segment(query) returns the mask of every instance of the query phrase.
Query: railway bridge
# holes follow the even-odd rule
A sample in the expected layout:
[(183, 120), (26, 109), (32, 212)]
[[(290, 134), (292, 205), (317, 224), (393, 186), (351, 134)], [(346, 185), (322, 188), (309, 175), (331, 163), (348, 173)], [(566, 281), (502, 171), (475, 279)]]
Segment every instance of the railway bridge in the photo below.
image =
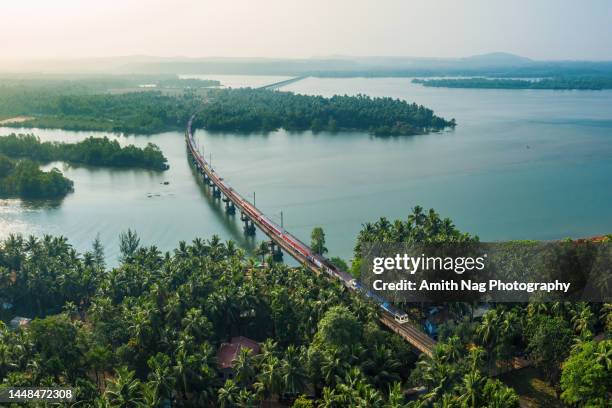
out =
[(256, 88), (257, 89), (263, 89), (272, 90), (277, 89), (295, 82), (298, 82), (308, 77), (306, 76), (296, 76), (298, 77), (288, 78), (290, 79), (280, 81), (270, 84)]
[(302, 265), (317, 274), (324, 273), (335, 279), (339, 279), (344, 286), (350, 290), (359, 292), (377, 303), (381, 311), (380, 322), (402, 337), (420, 352), (431, 355), (436, 342), (419, 329), (417, 325), (410, 322), (406, 313), (396, 309), (381, 297), (363, 289), (360, 284), (351, 275), (335, 266), (324, 257), (315, 253), (310, 247), (302, 242), (296, 237), (274, 222), (261, 211), (231, 187), (210, 165), (196, 147), (193, 135), (193, 125), (194, 115), (189, 120), (185, 135), (188, 153), (191, 160), (206, 184), (210, 186), (214, 198), (223, 200), (227, 214), (234, 214), (239, 211), (241, 220), (244, 224), (245, 234), (254, 235), (257, 227), (270, 238), (273, 252), (281, 249), (298, 261)]

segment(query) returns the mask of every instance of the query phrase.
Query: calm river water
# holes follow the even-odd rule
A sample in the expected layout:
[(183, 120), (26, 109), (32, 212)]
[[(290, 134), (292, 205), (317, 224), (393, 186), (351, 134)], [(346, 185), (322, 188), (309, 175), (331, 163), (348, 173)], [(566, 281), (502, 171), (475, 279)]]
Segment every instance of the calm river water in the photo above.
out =
[[(428, 106), (441, 116), (457, 119), (458, 126), (455, 131), (414, 137), (376, 138), (363, 133), (291, 133), (283, 131), (256, 135), (210, 134), (201, 130), (195, 133), (207, 157), (212, 153), (212, 164), (233, 187), (249, 198), (256, 192), (256, 204), (278, 222), (283, 211), (285, 227), (307, 242), (313, 226), (324, 226), (330, 254), (350, 259), (354, 241), (362, 223), (386, 216), (391, 219), (406, 217), (414, 205), (435, 208), (442, 216), (452, 218), (460, 229), (480, 236), (482, 240), (543, 239), (587, 236), (612, 232), (612, 91), (475, 90), (425, 88), (405, 78), (351, 79), (329, 79), (309, 78), (283, 88), (295, 92), (326, 95), (360, 93), (401, 98)], [(143, 244), (154, 244), (163, 250), (174, 249), (179, 241), (216, 234), (251, 248), (254, 243), (244, 239), (239, 221), (227, 217), (197, 182), (187, 162), (182, 132), (173, 132), (149, 136), (108, 135), (125, 144), (157, 143), (169, 160), (170, 170), (160, 173), (138, 170), (111, 170), (53, 164), (75, 182), (75, 191), (59, 203), (0, 200), (0, 239), (11, 233), (65, 235), (80, 252), (88, 249), (98, 233), (104, 244), (110, 263), (117, 263), (119, 233), (129, 227), (138, 231)], [(73, 141), (104, 133), (28, 129), (45, 140)], [(1, 135), (20, 130), (0, 128)], [(263, 78), (255, 76), (252, 83), (260, 85)], [(244, 76), (234, 83), (249, 84)]]

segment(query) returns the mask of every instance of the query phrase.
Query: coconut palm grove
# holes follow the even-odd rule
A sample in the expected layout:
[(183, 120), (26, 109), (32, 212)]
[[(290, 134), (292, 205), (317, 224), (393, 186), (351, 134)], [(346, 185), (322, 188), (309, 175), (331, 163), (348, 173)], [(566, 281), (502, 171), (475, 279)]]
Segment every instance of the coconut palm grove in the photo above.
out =
[[(543, 386), (569, 405), (607, 406), (612, 377), (612, 305), (580, 303), (502, 304), (490, 308), (479, 318), (475, 317), (475, 305), (458, 303), (447, 305), (448, 320), (439, 327), (438, 343), (432, 355), (417, 355), (399, 336), (383, 328), (377, 321), (379, 307), (325, 276), (276, 262), (270, 257), (261, 262), (230, 241), (224, 243), (217, 237), (180, 242), (174, 251), (162, 253), (154, 246), (142, 246), (137, 233), (128, 229), (121, 237), (121, 259), (118, 267), (106, 267), (103, 247), (96, 239), (91, 250), (79, 255), (62, 236), (25, 237), (14, 234), (0, 244), (0, 294), (4, 323), (0, 323), (0, 375), (3, 387), (71, 387), (75, 391), (73, 406), (110, 407), (265, 407), (519, 407), (519, 399), (510, 367), (512, 358), (522, 357), (543, 380)], [(359, 237), (372, 240), (399, 233), (404, 240), (436, 240), (449, 236), (478, 239), (457, 231), (451, 221), (417, 207), (407, 219), (390, 222), (385, 219), (366, 225)], [(424, 305), (405, 304), (416, 320), (423, 319)]]

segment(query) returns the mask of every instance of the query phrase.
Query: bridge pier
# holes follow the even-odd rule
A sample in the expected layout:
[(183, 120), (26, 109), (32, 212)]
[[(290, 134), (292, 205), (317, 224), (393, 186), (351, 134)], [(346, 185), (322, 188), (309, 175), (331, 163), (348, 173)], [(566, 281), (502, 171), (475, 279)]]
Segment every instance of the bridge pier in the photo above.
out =
[(270, 240), (268, 243), (270, 254), (272, 256), (273, 260), (278, 262), (282, 262), (283, 258), (283, 253), (281, 249), (274, 241)]
[(228, 215), (231, 215), (235, 214), (235, 207), (234, 205), (229, 198), (225, 197), (221, 200), (225, 203), (225, 210)]
[(221, 191), (213, 182), (212, 187), (212, 189), (213, 197), (217, 199), (221, 197)]
[(246, 222), (245, 220), (244, 231), (247, 236), (254, 236), (256, 233), (256, 228), (254, 224), (251, 220), (247, 220)]
[(255, 225), (254, 224), (251, 220), (245, 213), (241, 211), (240, 219), (243, 221), (244, 225), (244, 231), (247, 236), (254, 236), (256, 231)]

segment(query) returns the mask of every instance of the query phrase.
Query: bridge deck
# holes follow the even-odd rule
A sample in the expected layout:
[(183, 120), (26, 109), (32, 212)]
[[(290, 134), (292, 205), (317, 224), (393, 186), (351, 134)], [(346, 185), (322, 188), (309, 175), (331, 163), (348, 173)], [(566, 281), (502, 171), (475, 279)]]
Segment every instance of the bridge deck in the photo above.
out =
[(308, 76), (299, 76), (297, 77), (296, 77), (281, 81), (270, 84), (256, 88), (257, 89), (276, 89), (286, 85), (288, 85), (292, 83), (297, 82), (306, 78)]
[[(249, 219), (277, 245), (303, 265), (315, 273), (326, 273), (333, 277), (340, 279), (344, 286), (351, 290), (355, 290), (351, 284), (352, 276), (346, 272), (337, 269), (325, 258), (314, 253), (311, 248), (270, 219), (252, 204), (244, 198), (219, 176), (195, 147), (192, 130), (193, 116), (188, 123), (186, 133), (186, 140), (189, 153), (197, 169), (211, 181), (236, 208)], [(410, 343), (413, 347), (427, 355), (431, 355), (436, 342), (411, 323), (400, 323), (394, 319), (393, 315), (386, 310), (381, 308), (380, 320), (386, 326)]]

